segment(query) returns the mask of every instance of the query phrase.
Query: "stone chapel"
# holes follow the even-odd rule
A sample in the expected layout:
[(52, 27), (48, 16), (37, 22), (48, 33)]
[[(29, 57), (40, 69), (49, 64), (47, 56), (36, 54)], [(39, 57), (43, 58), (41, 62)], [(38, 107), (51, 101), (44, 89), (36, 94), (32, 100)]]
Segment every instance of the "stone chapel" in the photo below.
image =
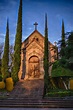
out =
[[(43, 65), (44, 49), (44, 37), (37, 29), (37, 25), (39, 24), (35, 23), (34, 26), (35, 24), (35, 30), (22, 42), (21, 51), (21, 64), (19, 74), (18, 73), (19, 80), (22, 78), (26, 80), (27, 79), (43, 79), (44, 77), (44, 70)], [(54, 49), (55, 45), (54, 45), (49, 41), (48, 40), (49, 46), (49, 62), (54, 62), (57, 57), (57, 52), (55, 48)], [(51, 70), (52, 66), (50, 66), (49, 70), (50, 76), (51, 74)]]

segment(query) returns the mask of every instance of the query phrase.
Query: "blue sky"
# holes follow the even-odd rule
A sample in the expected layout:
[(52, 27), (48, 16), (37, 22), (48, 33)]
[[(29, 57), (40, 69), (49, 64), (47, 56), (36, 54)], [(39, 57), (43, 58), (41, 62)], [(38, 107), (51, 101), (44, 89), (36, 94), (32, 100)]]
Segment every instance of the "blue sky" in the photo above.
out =
[[(65, 32), (69, 31), (73, 31), (73, 0), (23, 0), (23, 32), (22, 41), (30, 35), (34, 30), (34, 22), (38, 22), (38, 30), (43, 36), (44, 34), (44, 30), (45, 26), (44, 28), (45, 22), (45, 13), (47, 13), (48, 19), (48, 34), (49, 40), (53, 43), (55, 42), (53, 41), (58, 41), (60, 39), (61, 35), (62, 19), (64, 20), (65, 28)], [(20, 0), (0, 0), (0, 43), (4, 42), (5, 39), (6, 27), (7, 18), (9, 18), (10, 37), (10, 44), (13, 44), (14, 42), (16, 31), (17, 19), (18, 15), (19, 1)]]

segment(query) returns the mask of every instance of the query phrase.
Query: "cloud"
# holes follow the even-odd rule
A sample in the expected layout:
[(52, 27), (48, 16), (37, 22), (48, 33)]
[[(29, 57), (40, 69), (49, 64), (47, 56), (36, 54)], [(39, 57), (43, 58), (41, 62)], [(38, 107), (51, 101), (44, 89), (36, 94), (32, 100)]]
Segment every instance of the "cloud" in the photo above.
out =
[(66, 29), (68, 33), (68, 31), (73, 31), (72, 28), (73, 30), (73, 26), (69, 21), (66, 25)]
[(2, 33), (1, 32), (0, 36), (4, 36), (3, 37), (6, 35)]
[[(14, 44), (15, 36), (15, 34), (10, 34), (9, 37), (10, 42), (9, 40), (10, 44)], [(1, 33), (0, 36), (0, 44), (5, 42), (5, 34)]]
[(32, 27), (27, 28), (30, 30), (32, 30)]
[(5, 39), (5, 34), (1, 33), (0, 36), (0, 43), (3, 43)]

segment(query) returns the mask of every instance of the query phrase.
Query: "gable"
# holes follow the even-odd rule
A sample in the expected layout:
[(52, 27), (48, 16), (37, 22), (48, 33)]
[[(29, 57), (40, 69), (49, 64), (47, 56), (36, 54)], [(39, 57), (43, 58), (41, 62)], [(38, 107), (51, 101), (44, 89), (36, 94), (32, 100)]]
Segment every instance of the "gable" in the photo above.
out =
[(26, 40), (30, 39), (30, 37), (35, 36), (37, 37), (38, 36), (42, 38), (43, 40), (44, 38), (44, 37), (41, 33), (36, 30), (32, 32), (28, 37), (29, 38), (27, 38), (23, 41), (26, 42)]
[(28, 51), (32, 49), (32, 52), (34, 50), (39, 51), (43, 51), (43, 47), (35, 40), (31, 42), (26, 48), (27, 52)]
[[(22, 48), (27, 48), (31, 43), (35, 41), (37, 44), (43, 48), (44, 48), (44, 36), (41, 34), (36, 30), (31, 34), (29, 34), (31, 35), (27, 37), (29, 38), (26, 38), (22, 44)], [(48, 41), (49, 45), (49, 49), (52, 50), (54, 46), (50, 41)], [(35, 43), (34, 44), (35, 46)]]
[(23, 45), (24, 43), (24, 47), (25, 47), (30, 44), (33, 40), (37, 40), (35, 41), (37, 42), (42, 46), (44, 47), (44, 36), (40, 34), (36, 29), (29, 37), (28, 35), (28, 38), (24, 40), (25, 41), (21, 44)]

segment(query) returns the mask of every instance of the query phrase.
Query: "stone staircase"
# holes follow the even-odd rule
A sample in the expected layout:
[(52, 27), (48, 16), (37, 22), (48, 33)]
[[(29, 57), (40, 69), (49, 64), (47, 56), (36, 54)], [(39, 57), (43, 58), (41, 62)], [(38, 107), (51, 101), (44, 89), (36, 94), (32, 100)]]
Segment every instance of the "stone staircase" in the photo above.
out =
[(27, 81), (22, 80), (18, 82), (17, 83), (15, 86), (13, 91), (8, 94), (7, 98), (3, 99), (0, 99), (0, 107), (9, 107), (13, 108), (11, 107), (16, 108), (14, 107), (19, 108), (73, 108), (73, 97), (69, 98), (71, 97), (67, 98), (68, 97), (64, 98), (49, 98), (51, 97), (47, 98), (42, 99), (44, 98), (42, 98), (43, 94), (44, 81), (43, 80), (39, 80), (35, 79), (37, 80), (25, 80)]
[(43, 80), (39, 80), (35, 79), (36, 80), (24, 80), (26, 81), (22, 80), (18, 82), (17, 83), (13, 91), (9, 94), (9, 98), (11, 99), (12, 97), (12, 99), (15, 98), (13, 99), (19, 98), (20, 99), (24, 98), (29, 99), (41, 99), (43, 94), (44, 81)]
[(13, 108), (11, 107), (16, 108), (14, 107), (19, 108), (73, 108), (73, 100), (69, 100), (57, 99), (58, 100), (52, 99), (2, 99), (4, 100), (0, 100), (0, 105), (1, 109), (3, 107), (9, 107)]

